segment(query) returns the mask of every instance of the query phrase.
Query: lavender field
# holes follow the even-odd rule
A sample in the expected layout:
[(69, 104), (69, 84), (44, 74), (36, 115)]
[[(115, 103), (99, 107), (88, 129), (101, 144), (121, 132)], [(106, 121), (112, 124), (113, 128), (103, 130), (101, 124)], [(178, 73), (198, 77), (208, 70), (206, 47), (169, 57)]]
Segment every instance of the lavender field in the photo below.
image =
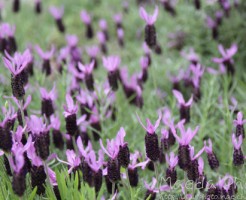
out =
[(246, 199), (246, 172), (245, 168), (246, 150), (244, 125), (246, 121), (246, 1), (242, 0), (7, 0), (0, 0), (0, 106), (2, 111), (0, 117), (0, 200), (13, 200), (17, 199), (30, 200), (36, 199), (69, 200), (101, 200), (108, 199), (130, 200), (154, 199), (173, 200), (204, 200)]

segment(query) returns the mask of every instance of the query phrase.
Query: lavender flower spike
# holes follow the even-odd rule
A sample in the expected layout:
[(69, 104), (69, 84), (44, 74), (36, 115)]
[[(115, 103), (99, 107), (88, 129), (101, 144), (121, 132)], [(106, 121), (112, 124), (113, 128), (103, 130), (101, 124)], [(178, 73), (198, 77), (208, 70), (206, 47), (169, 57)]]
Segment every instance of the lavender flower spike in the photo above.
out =
[(209, 164), (211, 168), (212, 170), (213, 168), (213, 170), (218, 168), (219, 166), (219, 162), (214, 152), (213, 151), (212, 146), (212, 142), (210, 138), (208, 141), (209, 146), (208, 144), (208, 147), (205, 140), (204, 143), (204, 150), (206, 151)]
[(137, 116), (139, 122), (142, 126), (147, 132), (147, 133), (145, 136), (145, 143), (146, 153), (148, 158), (153, 161), (157, 161), (159, 159), (160, 153), (158, 138), (157, 134), (155, 132), (159, 125), (162, 117), (161, 113), (159, 113), (159, 117), (155, 124), (156, 125), (152, 125), (152, 124), (148, 118), (146, 119), (147, 125), (147, 127), (144, 126), (140, 119), (138, 115)]
[(41, 107), (41, 111), (42, 115), (46, 115), (47, 118), (50, 118), (51, 115), (54, 114), (54, 102), (57, 97), (56, 87), (55, 84), (50, 92), (49, 92), (44, 88), (41, 87), (40, 89), (40, 93), (42, 98)]
[(180, 91), (174, 90), (173, 89), (173, 93), (178, 102), (180, 106), (180, 120), (186, 119), (185, 120), (185, 121), (187, 124), (190, 120), (190, 108), (192, 104), (193, 100), (193, 96), (192, 95), (188, 102), (185, 102), (184, 98), (183, 97), (182, 93), (178, 92)]
[(154, 13), (152, 16), (147, 14), (147, 13), (143, 7), (142, 6), (139, 10), (140, 17), (146, 22), (145, 31), (145, 41), (148, 45), (148, 46), (152, 48), (156, 46), (156, 30), (154, 24), (157, 19), (158, 13), (158, 8), (156, 5)]
[(117, 142), (112, 139), (111, 141), (109, 140), (107, 140), (107, 150), (103, 145), (101, 138), (100, 141), (100, 145), (102, 149), (109, 157), (109, 159), (107, 163), (107, 173), (108, 177), (111, 182), (118, 182), (116, 181), (120, 180), (120, 166), (117, 158), (119, 153), (119, 147), (117, 143)]
[(204, 162), (202, 158), (203, 157), (199, 157), (198, 162), (198, 170), (199, 176), (197, 180), (196, 181), (197, 190), (198, 188), (201, 192), (202, 191), (206, 188), (207, 183), (207, 179), (205, 174), (204, 176)]
[(63, 6), (59, 8), (60, 7), (51, 6), (49, 10), (51, 14), (54, 18), (56, 22), (56, 24), (58, 28), (58, 30), (62, 33), (66, 32), (65, 31), (65, 26), (64, 26), (62, 18), (64, 13), (64, 6)]
[(243, 116), (242, 112), (238, 112), (237, 115), (237, 119), (233, 121), (233, 123), (236, 128), (236, 135), (238, 138), (241, 134), (242, 135), (244, 139), (245, 137), (244, 126), (243, 126), (246, 122), (246, 120), (243, 120)]
[(11, 84), (13, 96), (17, 98), (17, 99), (21, 99), (24, 97), (25, 93), (23, 81), (26, 75), (24, 71), (26, 68), (30, 60), (29, 61), (29, 57), (27, 57), (23, 54), (15, 53), (14, 57), (12, 57), (6, 52), (5, 51), (6, 57), (3, 57), (3, 61), (5, 66), (11, 73)]
[(178, 163), (178, 156), (175, 156), (175, 155), (172, 151), (169, 158), (168, 154), (166, 154), (166, 162), (167, 162), (169, 166), (166, 171), (166, 176), (165, 176), (167, 184), (170, 186), (174, 185), (177, 180), (177, 173), (175, 169), (175, 168)]
[(89, 91), (94, 91), (94, 79), (92, 74), (94, 67), (95, 63), (94, 59), (90, 64), (83, 65), (82, 63), (78, 63), (78, 68), (84, 73), (85, 77), (85, 82), (86, 86)]
[(80, 15), (81, 19), (86, 26), (86, 37), (89, 39), (93, 38), (94, 34), (94, 33), (91, 22), (91, 17), (87, 11), (83, 10)]
[(106, 69), (107, 69), (108, 73), (108, 81), (113, 90), (116, 91), (118, 89), (118, 85), (117, 81), (119, 77), (119, 73), (118, 68), (120, 64), (121, 60), (119, 56), (111, 56), (107, 57), (103, 57), (103, 64)]
[(145, 196), (144, 200), (145, 198), (145, 200), (148, 199), (152, 199), (154, 200), (156, 197), (156, 193), (160, 192), (159, 191), (158, 189), (155, 189), (156, 183), (157, 185), (157, 180), (154, 178), (152, 178), (152, 182), (151, 185), (147, 184), (144, 180), (144, 185), (147, 190)]
[(72, 136), (76, 134), (78, 129), (77, 122), (77, 116), (76, 116), (78, 109), (78, 105), (76, 104), (74, 104), (74, 102), (72, 98), (68, 93), (66, 96), (66, 99), (67, 105), (64, 105), (64, 110), (65, 110), (63, 114), (64, 114), (66, 122), (66, 129), (68, 133), (68, 134), (72, 135)]
[(233, 158), (233, 162), (235, 166), (239, 166), (244, 164), (244, 156), (241, 148), (243, 141), (243, 136), (241, 135), (237, 138), (235, 134), (233, 132), (232, 137), (232, 141), (234, 148)]
[(130, 161), (130, 152), (128, 147), (128, 143), (124, 141), (124, 136), (125, 138), (126, 133), (123, 127), (121, 127), (117, 135), (116, 140), (117, 143), (119, 147), (119, 151), (118, 158), (119, 163), (121, 166), (126, 168), (129, 165)]

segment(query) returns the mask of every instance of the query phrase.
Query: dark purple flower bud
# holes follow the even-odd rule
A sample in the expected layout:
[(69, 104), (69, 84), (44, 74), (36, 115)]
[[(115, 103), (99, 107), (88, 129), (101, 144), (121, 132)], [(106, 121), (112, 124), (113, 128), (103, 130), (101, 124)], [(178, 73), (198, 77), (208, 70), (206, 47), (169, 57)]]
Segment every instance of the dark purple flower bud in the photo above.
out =
[(36, 0), (35, 3), (35, 11), (38, 15), (39, 14), (42, 12), (42, 5), (41, 0)]
[(218, 168), (219, 166), (219, 162), (216, 155), (214, 153), (212, 147), (212, 142), (210, 139), (208, 140), (209, 146), (206, 146), (206, 141), (204, 141), (204, 144), (205, 150), (207, 154), (208, 161), (211, 168), (212, 169), (214, 170)]
[[(109, 194), (112, 194), (112, 188), (113, 190), (112, 185), (113, 185), (111, 181), (110, 180), (108, 175), (105, 175), (107, 176), (103, 176), (105, 177), (106, 187)], [(115, 187), (115, 191), (114, 191), (115, 193), (118, 189), (118, 186), (116, 182)]]
[(50, 60), (52, 57), (55, 51), (55, 47), (53, 46), (52, 46), (50, 51), (44, 52), (37, 44), (36, 49), (36, 50), (39, 55), (43, 60), (42, 68), (42, 72), (46, 74), (46, 76), (49, 76), (50, 75), (52, 71), (51, 69)]
[(46, 160), (48, 157), (50, 152), (49, 151), (50, 140), (49, 133), (49, 128), (48, 126), (47, 128), (45, 123), (43, 123), (43, 119), (38, 117), (34, 115), (31, 115), (29, 120), (27, 122), (28, 129), (30, 130), (33, 136), (35, 150), (37, 155), (44, 160)]
[(101, 30), (104, 35), (104, 37), (108, 42), (109, 38), (108, 30), (107, 21), (105, 19), (101, 19), (99, 22), (99, 26)]
[(182, 93), (178, 92), (180, 91), (174, 90), (173, 89), (173, 93), (179, 104), (180, 114), (180, 120), (186, 119), (185, 120), (185, 121), (187, 124), (190, 120), (190, 108), (192, 104), (193, 100), (193, 96), (190, 98), (188, 102), (185, 102), (184, 98), (183, 97)]
[(162, 117), (160, 113), (159, 112), (159, 117), (155, 124), (156, 125), (152, 125), (152, 124), (149, 119), (146, 119), (147, 125), (147, 127), (144, 126), (140, 119), (138, 115), (137, 116), (139, 122), (142, 126), (147, 132), (147, 133), (145, 136), (145, 142), (146, 154), (149, 159), (154, 162), (158, 160), (160, 155), (160, 151), (159, 146), (158, 137), (155, 132), (159, 125)]
[(84, 11), (81, 11), (80, 15), (81, 19), (86, 26), (86, 34), (85, 34), (88, 39), (89, 39), (93, 38), (94, 34), (94, 33), (91, 22), (91, 17), (87, 11), (83, 10)]
[(60, 130), (60, 121), (58, 117), (51, 116), (51, 125), (53, 129), (52, 134), (53, 138), (53, 142), (56, 148), (58, 148), (62, 150), (64, 146), (64, 142), (62, 134)]
[(13, 12), (19, 12), (20, 8), (20, 0), (13, 0), (13, 4), (12, 8)]
[(244, 126), (243, 126), (245, 122), (246, 124), (246, 120), (243, 120), (243, 116), (242, 112), (238, 112), (237, 115), (237, 119), (233, 121), (233, 123), (236, 128), (236, 137), (240, 137), (242, 135), (243, 138), (245, 138)]
[(75, 105), (73, 100), (71, 96), (68, 94), (67, 93), (66, 98), (67, 105), (64, 106), (64, 113), (66, 124), (66, 129), (69, 135), (70, 134), (72, 136), (76, 135), (77, 131), (78, 131), (77, 120), (77, 116), (76, 116), (78, 108), (77, 104)]
[(101, 52), (106, 55), (108, 51), (107, 48), (105, 34), (102, 32), (98, 32), (97, 35), (97, 37), (99, 41)]
[(12, 138), (12, 134), (10, 130), (5, 128), (5, 124), (3, 121), (0, 125), (0, 149), (1, 149), (6, 152), (10, 152), (13, 144)]
[(47, 177), (44, 169), (44, 166), (40, 165), (42, 166), (32, 166), (31, 171), (31, 183), (33, 190), (37, 185), (37, 194), (40, 195), (45, 193), (45, 185), (44, 187), (46, 178)]
[(122, 28), (118, 28), (120, 29), (117, 29), (117, 33), (118, 43), (120, 47), (124, 47), (124, 30)]
[(221, 190), (217, 187), (213, 185), (211, 185), (208, 190), (206, 194), (206, 199), (209, 199), (220, 200), (221, 194)]
[(62, 18), (64, 14), (64, 8), (63, 6), (59, 8), (60, 7), (57, 7), (51, 6), (49, 10), (51, 14), (54, 18), (56, 22), (57, 27), (60, 32), (63, 33), (65, 32), (65, 27), (63, 23)]
[(162, 2), (164, 9), (174, 17), (175, 15), (176, 17), (176, 12), (173, 6), (170, 2), (169, 0), (164, 0), (160, 1)]
[(23, 173), (18, 174), (14, 173), (13, 175), (12, 186), (14, 193), (20, 197), (23, 196), (24, 193), (26, 189), (26, 184), (25, 175), (21, 174)]
[(162, 53), (162, 49), (159, 43), (158, 42), (154, 48), (155, 52), (157, 55), (161, 55)]
[(60, 192), (58, 186), (59, 185), (55, 185), (54, 187), (53, 185), (53, 190), (57, 200), (61, 200), (61, 197)]
[(126, 134), (126, 133), (123, 127), (121, 127), (118, 133), (116, 139), (117, 144), (118, 142), (119, 148), (118, 159), (119, 165), (125, 168), (127, 168), (130, 162), (130, 152), (128, 146), (128, 145), (125, 141), (124, 143), (124, 138)]
[(54, 104), (53, 106), (55, 99), (56, 101), (57, 95), (55, 84), (50, 92), (49, 92), (44, 88), (41, 87), (40, 89), (41, 99), (42, 97), (41, 108), (41, 114), (47, 116), (45, 117), (50, 118), (51, 115), (54, 114)]
[(89, 164), (84, 160), (83, 161), (81, 165), (81, 167), (83, 175), (83, 181), (84, 181), (90, 185), (92, 187), (94, 183), (92, 182), (94, 182), (93, 178), (94, 180), (93, 176), (93, 172)]
[(129, 180), (131, 187), (137, 187), (139, 179), (138, 174), (138, 169), (136, 168), (128, 168), (128, 172)]
[(144, 181), (145, 188), (147, 189), (144, 199), (146, 200), (146, 199), (150, 200), (154, 200), (156, 199), (156, 195), (159, 190), (155, 189), (155, 188), (157, 181), (155, 178), (152, 178), (152, 183), (153, 184), (149, 185)]
[(201, 4), (200, 0), (194, 0), (194, 4), (196, 9), (199, 10), (201, 8)]
[(152, 48), (156, 46), (156, 32), (154, 24), (157, 19), (158, 13), (158, 7), (156, 6), (154, 13), (152, 16), (147, 14), (147, 13), (143, 7), (140, 8), (139, 13), (141, 18), (146, 22), (145, 31), (145, 41), (150, 48)]
[(184, 170), (187, 170), (189, 166), (190, 162), (190, 153), (189, 146), (187, 145), (180, 145), (178, 151), (178, 163), (180, 168)]
[(172, 151), (169, 158), (168, 154), (166, 154), (166, 160), (169, 166), (166, 171), (166, 176), (165, 176), (167, 184), (170, 186), (174, 185), (176, 183), (177, 179), (177, 173), (175, 168), (178, 163), (178, 156), (175, 156), (175, 155)]
[(240, 166), (244, 164), (244, 156), (241, 148), (243, 141), (243, 137), (244, 136), (240, 135), (237, 140), (235, 133), (234, 135), (233, 133), (232, 138), (232, 142), (234, 147), (233, 160), (233, 164), (236, 166)]

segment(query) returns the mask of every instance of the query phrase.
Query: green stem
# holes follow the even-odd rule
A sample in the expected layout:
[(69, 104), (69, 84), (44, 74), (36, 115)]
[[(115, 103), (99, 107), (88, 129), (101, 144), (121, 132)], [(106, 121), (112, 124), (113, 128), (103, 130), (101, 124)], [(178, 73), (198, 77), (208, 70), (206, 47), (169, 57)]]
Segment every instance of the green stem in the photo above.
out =
[(114, 195), (115, 187), (115, 182), (113, 182), (112, 185), (112, 196), (111, 199)]
[(187, 195), (186, 188), (186, 183), (187, 181), (185, 171), (184, 172), (184, 185), (185, 183), (184, 188), (184, 196), (185, 200), (187, 200), (187, 196), (186, 198)]
[(159, 184), (158, 177), (159, 177), (158, 174), (159, 176), (158, 170), (158, 166), (157, 162), (154, 162), (154, 166), (155, 174), (157, 182), (158, 189), (159, 191)]

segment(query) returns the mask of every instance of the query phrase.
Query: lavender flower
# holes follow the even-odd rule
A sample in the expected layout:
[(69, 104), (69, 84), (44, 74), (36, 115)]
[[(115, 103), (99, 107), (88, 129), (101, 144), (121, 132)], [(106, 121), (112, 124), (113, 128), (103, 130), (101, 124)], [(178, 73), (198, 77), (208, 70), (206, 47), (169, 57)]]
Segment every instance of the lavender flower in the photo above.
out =
[(195, 156), (194, 151), (194, 147), (192, 146), (190, 146), (190, 160), (191, 158), (190, 164), (187, 171), (187, 175), (188, 179), (194, 182), (196, 182), (196, 181), (199, 177), (199, 167), (197, 158), (199, 158), (203, 152), (204, 150), (204, 146)]
[(80, 70), (84, 73), (85, 77), (85, 82), (86, 86), (89, 91), (94, 91), (94, 79), (92, 74), (94, 67), (95, 62), (94, 60), (89, 64), (83, 65), (82, 63), (78, 63), (78, 66)]
[(195, 65), (191, 65), (190, 67), (192, 72), (193, 72), (193, 76), (192, 80), (193, 84), (193, 92), (194, 100), (197, 101), (201, 98), (201, 91), (200, 89), (201, 79), (204, 73), (205, 69), (204, 67), (203, 67), (199, 64)]
[(199, 10), (200, 10), (201, 6), (201, 4), (200, 0), (195, 0), (193, 1), (196, 9)]
[(204, 174), (204, 162), (202, 158), (203, 157), (199, 157), (198, 162), (198, 170), (199, 176), (197, 180), (196, 181), (196, 185), (197, 189), (200, 189), (198, 190), (203, 191), (206, 187), (207, 183), (207, 179), (205, 175)]
[(48, 168), (48, 177), (52, 186), (53, 186), (53, 190), (57, 199), (58, 200), (62, 199), (61, 198), (60, 192), (59, 190), (57, 181), (55, 172), (50, 168)]
[(24, 71), (26, 69), (27, 65), (29, 62), (30, 61), (28, 56), (27, 55), (23, 53), (24, 54), (17, 53), (12, 57), (6, 52), (5, 51), (6, 57), (3, 57), (3, 61), (5, 66), (11, 73), (11, 84), (13, 96), (20, 100), (21, 98), (22, 100), (25, 94), (23, 78), (25, 78), (26, 74)]
[(158, 13), (158, 8), (156, 5), (154, 13), (152, 16), (147, 14), (147, 13), (143, 7), (142, 6), (139, 10), (140, 17), (145, 21), (147, 25), (145, 27), (145, 41), (148, 45), (151, 48), (155, 47), (156, 43), (156, 32), (154, 24), (157, 19)]
[(118, 29), (123, 28), (122, 21), (123, 16), (122, 15), (121, 13), (117, 13), (119, 14), (115, 14), (113, 17), (113, 19), (116, 25), (116, 29)]
[(232, 135), (232, 141), (234, 148), (233, 159), (233, 163), (235, 166), (239, 166), (244, 164), (244, 156), (241, 148), (243, 141), (243, 137), (241, 134), (237, 139), (234, 133)]
[(83, 10), (80, 15), (81, 19), (86, 26), (86, 37), (89, 39), (93, 38), (94, 34), (94, 33), (91, 22), (91, 17), (87, 11)]
[(100, 145), (103, 151), (108, 155), (109, 159), (109, 161), (107, 163), (107, 173), (108, 177), (111, 182), (118, 182), (116, 181), (120, 180), (120, 166), (117, 158), (118, 158), (119, 151), (119, 147), (116, 141), (112, 140), (107, 140), (107, 150), (103, 145), (101, 138), (100, 140)]
[(106, 69), (107, 69), (108, 73), (108, 81), (112, 89), (112, 90), (116, 91), (118, 89), (118, 85), (117, 81), (119, 77), (119, 73), (118, 68), (120, 64), (121, 60), (119, 56), (110, 56), (108, 57), (103, 57), (103, 64)]
[(176, 16), (176, 12), (173, 4), (174, 1), (166, 0), (160, 0), (160, 1), (162, 4), (165, 10), (173, 16), (173, 17)]
[(63, 137), (61, 131), (60, 132), (60, 127), (61, 123), (58, 117), (55, 117), (53, 114), (50, 118), (52, 128), (53, 128), (52, 132), (53, 142), (55, 146), (56, 147), (60, 149), (63, 149), (64, 143)]
[(120, 47), (124, 47), (124, 30), (121, 28), (117, 29), (117, 31), (118, 43)]
[(103, 32), (98, 32), (97, 34), (97, 38), (99, 42), (100, 46), (101, 52), (106, 55), (108, 51), (107, 48), (106, 42), (106, 38)]
[(189, 145), (194, 136), (196, 135), (199, 129), (199, 126), (196, 127), (194, 131), (190, 128), (189, 127), (186, 131), (184, 125), (184, 119), (177, 124), (181, 134), (181, 137), (178, 136), (174, 127), (172, 125), (172, 132), (179, 144), (178, 157), (178, 163), (180, 168), (184, 170), (187, 170), (189, 166), (191, 161), (190, 154), (190, 149)]
[(207, 16), (206, 21), (207, 26), (210, 30), (211, 28), (212, 34), (212, 36), (214, 40), (217, 40), (218, 38), (219, 33), (218, 32), (218, 25), (216, 21), (209, 16)]
[(109, 36), (107, 22), (105, 19), (100, 19), (99, 24), (99, 26), (101, 30), (104, 35), (104, 38), (108, 41), (109, 40)]
[(57, 27), (60, 32), (63, 33), (65, 32), (65, 26), (64, 26), (62, 18), (64, 14), (64, 6), (60, 7), (51, 6), (49, 9), (49, 10), (51, 14), (54, 18), (56, 22)]
[(42, 97), (41, 108), (41, 114), (47, 116), (45, 117), (50, 118), (51, 115), (54, 114), (54, 101), (55, 101), (57, 97), (56, 87), (55, 84), (50, 92), (49, 92), (44, 88), (41, 87), (40, 89), (41, 99)]
[(38, 15), (39, 14), (42, 12), (42, 5), (41, 0), (35, 0), (35, 11)]
[(7, 35), (6, 45), (6, 49), (9, 54), (12, 54), (16, 52), (17, 50), (17, 45), (15, 37), (15, 32), (16, 28), (13, 24), (13, 26), (9, 25), (11, 24), (6, 23), (2, 24), (2, 29), (4, 30), (6, 37)]
[(16, 13), (19, 12), (20, 8), (20, 0), (13, 0), (12, 11)]
[(130, 152), (128, 147), (128, 143), (124, 141), (124, 136), (125, 138), (126, 133), (123, 127), (122, 126), (117, 134), (116, 141), (118, 143), (119, 149), (118, 159), (119, 165), (125, 168), (129, 165), (130, 161)]
[(243, 126), (246, 122), (246, 120), (243, 120), (243, 116), (242, 112), (238, 112), (237, 115), (237, 119), (232, 121), (234, 122), (233, 123), (236, 128), (236, 137), (240, 137), (242, 135), (243, 138), (245, 138), (244, 128)]
[(170, 186), (174, 185), (177, 180), (177, 173), (175, 168), (178, 163), (178, 156), (175, 156), (175, 155), (172, 151), (169, 158), (168, 154), (166, 154), (166, 160), (169, 166), (166, 171), (166, 176), (165, 176), (167, 184)]
[(190, 108), (192, 104), (193, 100), (193, 96), (192, 95), (188, 102), (185, 102), (184, 98), (183, 97), (182, 93), (178, 92), (180, 91), (174, 90), (173, 89), (173, 93), (179, 104), (180, 114), (180, 120), (186, 119), (185, 120), (185, 121), (187, 124), (190, 120)]
[(96, 46), (90, 46), (92, 47), (87, 47), (86, 49), (87, 53), (90, 57), (90, 61), (91, 63), (94, 59), (94, 68), (97, 68), (98, 66), (97, 56), (99, 52), (99, 48)]
[(67, 105), (64, 105), (64, 113), (66, 124), (66, 129), (69, 135), (70, 134), (72, 136), (76, 135), (78, 129), (77, 122), (77, 118), (76, 113), (77, 115), (78, 106), (77, 104), (75, 105), (73, 100), (71, 96), (68, 94), (66, 94), (66, 99)]
[(49, 76), (50, 75), (52, 71), (51, 72), (51, 67), (50, 60), (54, 54), (55, 50), (55, 48), (56, 47), (52, 46), (50, 51), (45, 52), (39, 47), (41, 46), (36, 45), (36, 50), (39, 55), (43, 60), (42, 68), (42, 72), (46, 74), (46, 76)]
[(138, 115), (137, 116), (138, 120), (142, 127), (146, 130), (147, 134), (145, 136), (145, 142), (146, 154), (149, 159), (154, 162), (155, 161), (156, 161), (159, 159), (160, 151), (159, 147), (158, 138), (157, 134), (155, 132), (159, 125), (162, 117), (161, 114), (160, 112), (159, 115), (158, 119), (153, 126), (152, 124), (148, 118), (146, 119), (147, 127), (144, 126), (140, 119)]
[(49, 149), (50, 142), (49, 133), (49, 128), (44, 122), (43, 124), (43, 119), (38, 117), (34, 115), (31, 115), (27, 122), (27, 124), (29, 131), (31, 131), (33, 138), (36, 152), (38, 156), (44, 160), (46, 160), (48, 157), (50, 152)]
[(214, 152), (213, 151), (212, 146), (212, 142), (210, 138), (208, 141), (208, 145), (209, 144), (207, 147), (206, 142), (205, 140), (204, 143), (205, 150), (207, 154), (208, 161), (211, 168), (212, 169), (214, 170), (218, 168), (219, 166), (219, 162)]

